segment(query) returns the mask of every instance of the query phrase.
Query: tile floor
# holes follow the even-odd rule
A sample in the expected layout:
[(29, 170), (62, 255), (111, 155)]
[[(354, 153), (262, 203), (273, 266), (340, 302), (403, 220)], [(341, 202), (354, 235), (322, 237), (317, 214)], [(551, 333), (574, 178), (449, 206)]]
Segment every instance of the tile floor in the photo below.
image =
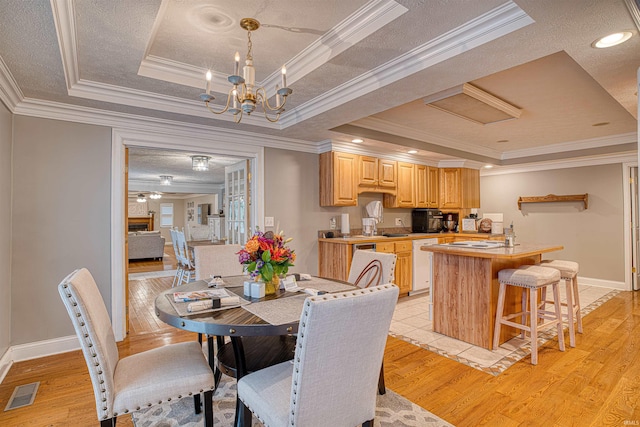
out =
[[(394, 314), (390, 329), (391, 335), (459, 362), (491, 374), (497, 375), (530, 353), (530, 347), (527, 341), (517, 337), (503, 344), (495, 352), (482, 348), (433, 332), (432, 327), (432, 322), (428, 320), (429, 302), (429, 294), (420, 294), (400, 299)], [(590, 312), (617, 294), (620, 291), (610, 289), (584, 285), (579, 285), (579, 293), (583, 316)], [(542, 333), (538, 343), (543, 343), (555, 337), (555, 328), (552, 327)], [(566, 301), (565, 287), (561, 281), (560, 291), (562, 300)], [(565, 332), (566, 342), (568, 347), (568, 332)]]

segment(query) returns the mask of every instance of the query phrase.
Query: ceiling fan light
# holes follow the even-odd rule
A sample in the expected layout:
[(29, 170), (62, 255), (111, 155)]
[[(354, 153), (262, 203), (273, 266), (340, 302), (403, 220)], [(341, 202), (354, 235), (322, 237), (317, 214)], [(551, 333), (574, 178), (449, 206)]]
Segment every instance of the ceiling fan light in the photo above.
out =
[(154, 200), (160, 199), (162, 197), (161, 194), (157, 193), (151, 193), (149, 197)]
[(631, 31), (622, 31), (601, 37), (596, 40), (592, 43), (592, 47), (597, 48), (606, 48), (618, 45), (630, 39), (633, 34)]
[(145, 195), (141, 193), (139, 194), (138, 195), (137, 202), (140, 203), (145, 203), (147, 201)]
[(208, 171), (209, 169), (209, 157), (207, 156), (192, 156), (192, 169), (195, 171)]

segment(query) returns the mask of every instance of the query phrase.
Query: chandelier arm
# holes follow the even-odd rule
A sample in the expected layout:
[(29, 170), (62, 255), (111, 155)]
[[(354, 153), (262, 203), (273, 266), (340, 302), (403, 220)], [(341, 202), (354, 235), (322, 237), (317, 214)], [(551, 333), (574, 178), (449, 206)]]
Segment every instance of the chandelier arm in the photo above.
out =
[(263, 109), (265, 118), (270, 122), (275, 123), (278, 121), (280, 116), (281, 112), (278, 112), (275, 117), (274, 119), (270, 118), (267, 113), (267, 110)]
[(233, 96), (233, 92), (234, 88), (232, 87), (229, 92), (227, 97), (227, 101), (225, 106), (223, 110), (218, 112), (214, 110), (210, 105), (209, 107), (209, 101), (205, 101), (206, 106), (208, 110), (212, 113), (217, 114), (222, 114), (228, 111), (230, 106), (230, 102)]
[(240, 122), (242, 119), (243, 114), (243, 110), (241, 108), (239, 112), (233, 115), (234, 121), (236, 123), (240, 123)]

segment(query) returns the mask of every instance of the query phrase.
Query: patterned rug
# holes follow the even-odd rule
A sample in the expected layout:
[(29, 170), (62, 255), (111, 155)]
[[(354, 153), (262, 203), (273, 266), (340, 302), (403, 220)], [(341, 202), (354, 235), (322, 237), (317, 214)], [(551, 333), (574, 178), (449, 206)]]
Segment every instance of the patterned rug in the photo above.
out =
[[(531, 354), (531, 347), (528, 340), (521, 340), (518, 336), (509, 342), (516, 346), (513, 351), (496, 362), (488, 366), (479, 363), (459, 355), (449, 353), (443, 349), (391, 331), (389, 335), (435, 353), (476, 369), (495, 376), (499, 375), (520, 360)], [(589, 305), (581, 308), (581, 314), (583, 318), (597, 308), (621, 292), (618, 290), (612, 290)], [(539, 330), (538, 345), (540, 346), (547, 342), (556, 338), (557, 334), (557, 329), (552, 326), (540, 331)], [(565, 346), (569, 345), (569, 341), (568, 333), (565, 333)], [(567, 327), (565, 324), (565, 332)]]
[[(430, 427), (453, 426), (445, 421), (388, 389), (384, 396), (378, 396), (375, 422), (374, 427)], [(137, 412), (132, 413), (133, 424), (137, 427), (194, 427), (203, 425), (202, 414), (194, 415), (193, 398), (184, 398), (179, 401), (168, 403)], [(229, 427), (233, 425), (235, 410), (236, 386), (235, 380), (223, 375), (213, 400), (214, 426), (219, 427)], [(261, 423), (254, 418), (253, 427), (262, 427)]]

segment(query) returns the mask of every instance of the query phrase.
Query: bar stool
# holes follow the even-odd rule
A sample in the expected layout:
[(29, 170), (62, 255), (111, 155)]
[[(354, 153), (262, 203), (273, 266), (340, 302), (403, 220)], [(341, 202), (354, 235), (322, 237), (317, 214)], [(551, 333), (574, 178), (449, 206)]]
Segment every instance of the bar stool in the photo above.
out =
[[(531, 266), (527, 265), (516, 269), (504, 269), (499, 271), (498, 276), (500, 285), (494, 332), (493, 349), (498, 349), (501, 326), (506, 325), (522, 330), (522, 335), (525, 339), (526, 332), (530, 332), (531, 342), (531, 363), (536, 366), (538, 351), (537, 337), (539, 329), (550, 325), (557, 325), (559, 347), (561, 351), (565, 351), (564, 338), (562, 328), (562, 320), (561, 307), (559, 303), (559, 294), (557, 286), (560, 280), (560, 272), (556, 269), (538, 266)], [(506, 291), (507, 286), (514, 286), (522, 288), (522, 311), (514, 314), (503, 315)], [(545, 289), (548, 285), (552, 286), (555, 310), (551, 312), (538, 307), (538, 290)], [(521, 317), (521, 323), (511, 321), (517, 317)], [(546, 322), (539, 324), (537, 320), (546, 320)], [(529, 311), (527, 311), (527, 300), (529, 300)]]
[[(570, 346), (575, 348), (575, 329), (574, 322), (577, 322), (577, 329), (579, 333), (583, 333), (582, 321), (577, 278), (579, 264), (573, 261), (557, 260), (543, 260), (538, 265), (544, 267), (557, 269), (560, 272), (561, 278), (566, 283), (566, 303), (561, 303), (561, 305), (567, 307), (567, 313), (562, 315), (567, 318), (570, 340)], [(545, 290), (542, 294), (541, 308), (545, 308), (546, 304), (553, 302), (546, 300)]]

